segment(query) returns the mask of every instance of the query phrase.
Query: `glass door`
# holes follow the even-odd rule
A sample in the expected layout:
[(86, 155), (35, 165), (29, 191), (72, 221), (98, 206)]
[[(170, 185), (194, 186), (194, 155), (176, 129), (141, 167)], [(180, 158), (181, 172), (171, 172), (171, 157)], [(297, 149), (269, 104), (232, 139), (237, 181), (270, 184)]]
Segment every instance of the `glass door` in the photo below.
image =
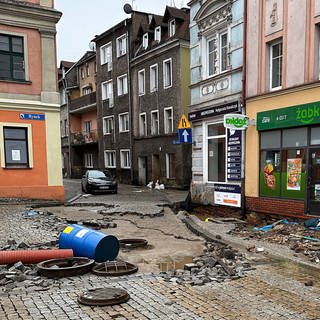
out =
[(309, 164), (308, 187), (308, 213), (312, 215), (320, 216), (320, 148), (312, 148), (309, 152)]

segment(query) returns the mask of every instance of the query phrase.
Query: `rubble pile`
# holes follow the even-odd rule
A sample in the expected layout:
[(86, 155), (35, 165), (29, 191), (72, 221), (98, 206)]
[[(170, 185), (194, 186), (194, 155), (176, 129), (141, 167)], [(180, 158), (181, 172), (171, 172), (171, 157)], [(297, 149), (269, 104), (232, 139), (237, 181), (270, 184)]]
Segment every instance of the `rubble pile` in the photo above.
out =
[(25, 265), (21, 262), (18, 262), (11, 266), (7, 265), (0, 265), (0, 291), (9, 292), (20, 291), (44, 291), (50, 288), (54, 281), (48, 279), (44, 279), (38, 275), (36, 265)]
[(193, 262), (185, 265), (184, 270), (180, 269), (159, 273), (165, 280), (181, 284), (186, 284), (194, 286), (199, 285), (203, 285), (206, 283), (214, 281), (219, 282), (238, 279), (245, 276), (245, 273), (249, 271), (254, 270), (248, 262), (243, 254), (234, 249), (230, 246), (210, 242), (206, 242), (206, 244), (203, 255), (193, 259)]
[(293, 250), (297, 254), (304, 254), (311, 262), (318, 263), (320, 262), (320, 230), (312, 230), (307, 228), (301, 223), (294, 223), (284, 224), (275, 222), (270, 229), (263, 231), (263, 226), (261, 229), (246, 225), (237, 225), (230, 233), (234, 235), (240, 236), (248, 240), (254, 239), (266, 241), (287, 246)]

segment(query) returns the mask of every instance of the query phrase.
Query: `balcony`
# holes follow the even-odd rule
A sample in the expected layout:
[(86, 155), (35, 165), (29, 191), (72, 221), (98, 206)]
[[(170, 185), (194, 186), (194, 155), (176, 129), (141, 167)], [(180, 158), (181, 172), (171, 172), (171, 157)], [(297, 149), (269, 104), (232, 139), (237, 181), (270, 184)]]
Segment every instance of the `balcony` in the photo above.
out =
[(89, 132), (77, 132), (71, 133), (71, 144), (74, 146), (80, 146), (88, 144), (97, 143), (98, 141), (98, 137), (97, 130), (93, 130)]
[(69, 111), (70, 113), (79, 114), (85, 113), (92, 110), (96, 109), (96, 92), (92, 92), (92, 93), (82, 96), (76, 99), (72, 100), (69, 101)]

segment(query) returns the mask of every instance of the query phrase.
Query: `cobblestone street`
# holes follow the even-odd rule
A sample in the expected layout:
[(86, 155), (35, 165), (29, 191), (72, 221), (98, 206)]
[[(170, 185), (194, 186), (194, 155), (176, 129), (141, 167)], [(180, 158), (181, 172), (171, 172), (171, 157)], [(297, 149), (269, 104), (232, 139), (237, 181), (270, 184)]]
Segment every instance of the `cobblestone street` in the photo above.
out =
[[(89, 319), (135, 319), (139, 320), (148, 319), (199, 319), (236, 320), (241, 319), (250, 320), (257, 319), (320, 320), (320, 296), (319, 273), (290, 263), (265, 260), (255, 265), (252, 271), (248, 272), (245, 276), (238, 279), (219, 282), (214, 281), (201, 286), (180, 285), (172, 281), (166, 281), (156, 273), (140, 273), (133, 275), (114, 278), (102, 277), (93, 274), (57, 279), (48, 279), (44, 277), (39, 277), (39, 283), (30, 283), (26, 280), (13, 285), (0, 285), (0, 319)], [(33, 218), (24, 217), (26, 206), (2, 205), (0, 209), (0, 246), (5, 246), (9, 240), (23, 241), (29, 244), (48, 244), (57, 240), (57, 235), (65, 226), (64, 221), (52, 214), (44, 219), (40, 228)], [(77, 301), (78, 296), (87, 289), (106, 287), (124, 288), (130, 295), (130, 301), (119, 305), (103, 307), (93, 307), (81, 305)], [(145, 222), (152, 218), (144, 218)], [(48, 285), (42, 284), (44, 280)]]

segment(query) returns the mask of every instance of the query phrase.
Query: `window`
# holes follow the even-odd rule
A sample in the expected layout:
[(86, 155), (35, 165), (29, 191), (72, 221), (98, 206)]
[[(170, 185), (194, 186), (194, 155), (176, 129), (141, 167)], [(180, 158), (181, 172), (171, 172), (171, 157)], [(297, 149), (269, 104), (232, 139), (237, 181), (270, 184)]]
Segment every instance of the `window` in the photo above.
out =
[(80, 69), (80, 75), (81, 79), (84, 79), (84, 70), (82, 66)]
[(159, 26), (155, 28), (154, 33), (154, 40), (160, 42), (161, 40), (161, 27)]
[(220, 71), (222, 72), (227, 70), (228, 64), (228, 38), (227, 33), (224, 33), (220, 35)]
[(148, 45), (148, 33), (145, 33), (143, 36), (143, 44), (142, 44), (144, 49), (147, 49)]
[(158, 135), (159, 133), (159, 114), (158, 110), (155, 110), (151, 111), (151, 134), (154, 135)]
[(294, 128), (261, 132), (260, 135), (260, 196), (277, 197), (303, 199), (306, 191), (306, 165), (308, 138), (308, 130), (305, 126), (300, 128)]
[(271, 90), (280, 89), (282, 85), (282, 41), (278, 41), (270, 45), (270, 88)]
[(145, 70), (143, 69), (138, 72), (138, 84), (139, 96), (146, 94), (145, 93)]
[(101, 88), (102, 86), (102, 100), (107, 100), (108, 98), (109, 103), (109, 107), (112, 107), (113, 105), (113, 85), (112, 80), (108, 81), (107, 81), (103, 83), (102, 82)]
[(147, 122), (146, 113), (141, 113), (140, 116), (139, 126), (139, 130), (140, 136), (146, 136), (147, 134)]
[(175, 20), (171, 20), (170, 22), (169, 20), (169, 37), (170, 37), (174, 36), (175, 32)]
[(93, 168), (93, 154), (89, 153), (85, 153), (84, 156), (84, 166), (87, 168)]
[(105, 166), (107, 168), (115, 168), (116, 166), (116, 151), (112, 150), (105, 150), (104, 154)]
[(163, 82), (164, 88), (168, 88), (172, 86), (172, 60), (170, 59), (163, 61)]
[(127, 48), (125, 47), (127, 47), (126, 43), (127, 39), (126, 34), (122, 35), (121, 37), (117, 38), (117, 57), (119, 57), (126, 54), (127, 50)]
[(207, 181), (210, 182), (226, 182), (226, 130), (222, 123), (218, 122), (220, 123), (208, 124), (206, 129), (207, 135)]
[(156, 64), (151, 66), (150, 67), (150, 92), (154, 92), (158, 90), (158, 65)]
[(5, 167), (25, 168), (29, 167), (28, 142), (28, 129), (24, 127), (3, 127), (4, 149), (5, 163)]
[(119, 132), (128, 132), (129, 130), (129, 114), (127, 113), (121, 113), (123, 114), (119, 114)]
[(171, 107), (169, 108), (165, 108), (164, 111), (164, 131), (166, 134), (174, 132), (173, 131), (173, 108)]
[(0, 79), (17, 80), (25, 80), (25, 69), (24, 48), (24, 44), (23, 37), (12, 36), (0, 34)]
[(111, 70), (112, 68), (112, 47), (111, 42), (105, 45), (100, 48), (100, 57), (101, 65), (106, 64), (108, 64), (108, 70)]
[(86, 76), (89, 77), (90, 75), (89, 65), (87, 62), (86, 67)]
[(175, 178), (176, 164), (176, 159), (175, 154), (171, 153), (166, 153), (166, 177), (167, 179), (171, 179)]
[(85, 121), (84, 124), (84, 132), (89, 133), (90, 133), (92, 128), (92, 124), (91, 120), (89, 121)]
[(130, 154), (130, 150), (120, 150), (120, 156), (121, 168), (129, 168), (131, 167)]
[(110, 116), (103, 118), (103, 133), (106, 134), (111, 134), (113, 132), (114, 128), (114, 116)]
[(226, 71), (228, 68), (228, 32), (224, 32), (219, 34), (217, 38), (216, 37), (207, 39), (207, 70), (208, 76), (212, 76), (219, 73)]
[(82, 88), (82, 95), (86, 95), (91, 93), (92, 91), (92, 90), (91, 86), (86, 86)]
[(125, 74), (126, 75), (119, 76), (117, 80), (118, 88), (118, 96), (124, 95), (128, 93), (127, 79), (127, 75)]

